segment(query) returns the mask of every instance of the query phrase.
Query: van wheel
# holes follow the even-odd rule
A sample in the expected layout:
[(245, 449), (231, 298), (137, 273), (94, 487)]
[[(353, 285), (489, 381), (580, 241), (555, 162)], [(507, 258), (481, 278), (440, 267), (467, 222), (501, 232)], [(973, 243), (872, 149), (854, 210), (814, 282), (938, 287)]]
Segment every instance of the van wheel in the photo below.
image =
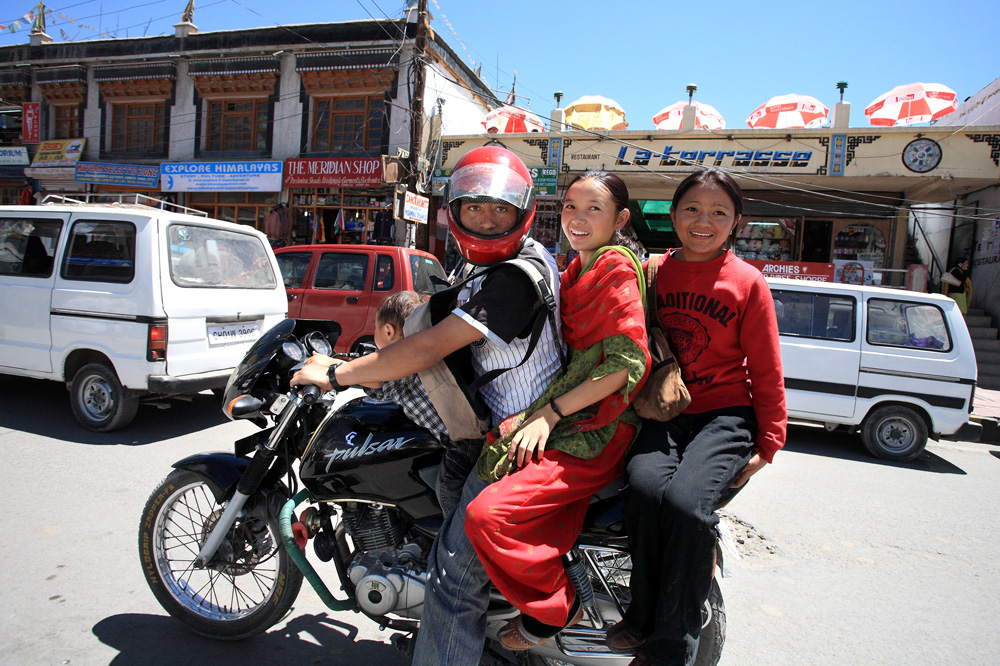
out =
[(79, 423), (89, 430), (97, 432), (108, 432), (125, 426), (131, 422), (136, 414), (138, 406), (138, 398), (128, 397), (115, 372), (105, 364), (93, 363), (84, 366), (75, 374), (70, 388), (72, 409)]
[(907, 407), (893, 405), (879, 408), (873, 412), (865, 419), (862, 429), (862, 440), (868, 451), (879, 458), (901, 462), (909, 461), (919, 456), (925, 448), (928, 436), (927, 427), (922, 417)]

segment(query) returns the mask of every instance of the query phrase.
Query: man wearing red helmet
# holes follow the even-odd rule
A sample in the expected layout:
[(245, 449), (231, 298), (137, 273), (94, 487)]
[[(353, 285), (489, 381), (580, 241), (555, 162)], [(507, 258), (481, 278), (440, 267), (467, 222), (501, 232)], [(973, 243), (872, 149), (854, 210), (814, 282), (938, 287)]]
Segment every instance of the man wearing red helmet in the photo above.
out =
[[(311, 359), (291, 380), (292, 385), (313, 384), (325, 389), (400, 379), (430, 367), (451, 353), (471, 345), (472, 366), (476, 377), (496, 369), (508, 369), (479, 390), (496, 423), (527, 408), (544, 391), (560, 368), (561, 333), (546, 325), (529, 357), (529, 336), (539, 308), (547, 307), (521, 268), (496, 269), (472, 283), (467, 299), (441, 322), (366, 356), (343, 364), (330, 365), (328, 360)], [(488, 484), (471, 472), (482, 445), (474, 447), (458, 446), (446, 450), (438, 492), (446, 516), (428, 561), (428, 583), (413, 664), (478, 665), (484, 644), (490, 581), (464, 531), (465, 508)], [(448, 212), (449, 226), (464, 259), (479, 266), (495, 265), (516, 257), (533, 263), (544, 277), (554, 298), (558, 299), (558, 270), (550, 253), (528, 236), (536, 210), (530, 172), (514, 153), (496, 144), (473, 149), (457, 163), (452, 174)]]

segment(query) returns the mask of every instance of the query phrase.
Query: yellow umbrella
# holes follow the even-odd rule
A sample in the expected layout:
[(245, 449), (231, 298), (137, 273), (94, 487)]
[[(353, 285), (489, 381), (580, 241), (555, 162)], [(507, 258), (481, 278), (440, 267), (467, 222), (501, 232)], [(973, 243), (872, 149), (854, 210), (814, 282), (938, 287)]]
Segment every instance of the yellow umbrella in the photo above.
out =
[(593, 95), (588, 95), (580, 98), (568, 105), (565, 109), (567, 124), (573, 127), (584, 129), (622, 130), (627, 129), (628, 124), (625, 118), (625, 110), (615, 101), (605, 97)]

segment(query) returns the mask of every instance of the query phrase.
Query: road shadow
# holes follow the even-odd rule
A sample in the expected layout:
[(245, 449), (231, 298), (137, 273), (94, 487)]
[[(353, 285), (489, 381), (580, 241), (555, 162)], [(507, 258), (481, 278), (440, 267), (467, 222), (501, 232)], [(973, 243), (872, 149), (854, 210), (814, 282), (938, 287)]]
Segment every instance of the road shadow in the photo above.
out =
[(356, 640), (358, 629), (321, 613), (295, 616), (284, 626), (243, 641), (219, 641), (197, 636), (171, 617), (143, 614), (120, 614), (103, 619), (93, 627), (93, 634), (103, 643), (119, 652), (109, 663), (114, 666), (176, 666), (208, 664), (215, 666), (285, 666), (289, 664), (344, 666), (356, 665), (407, 666), (411, 660), (387, 644), (370, 640)]
[(91, 445), (114, 445), (137, 446), (166, 440), (219, 425), (228, 421), (220, 409), (221, 401), (209, 392), (195, 394), (184, 399), (166, 399), (158, 401), (169, 406), (165, 410), (149, 404), (141, 404), (133, 423), (120, 430), (107, 433), (96, 433), (85, 429), (76, 421), (71, 408), (69, 393), (61, 382), (0, 375), (0, 427), (76, 443)]
[(992, 450), (991, 449), (990, 454), (993, 456), (999, 459), (1000, 459), (1000, 451)]
[(864, 446), (859, 435), (841, 432), (829, 432), (822, 428), (795, 424), (789, 426), (785, 450), (795, 452), (857, 462), (911, 470), (944, 474), (967, 474), (964, 470), (941, 457), (925, 449), (917, 458), (909, 462), (897, 462), (879, 459), (870, 454)]

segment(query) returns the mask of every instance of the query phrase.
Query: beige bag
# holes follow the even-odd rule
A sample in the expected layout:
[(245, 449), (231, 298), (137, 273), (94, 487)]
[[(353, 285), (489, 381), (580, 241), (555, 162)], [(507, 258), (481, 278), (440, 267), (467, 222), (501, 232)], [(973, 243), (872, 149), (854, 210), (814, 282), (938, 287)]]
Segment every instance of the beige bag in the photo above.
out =
[(669, 421), (681, 413), (691, 402), (690, 394), (682, 379), (680, 367), (670, 347), (666, 333), (661, 326), (656, 315), (656, 277), (660, 256), (651, 256), (647, 264), (646, 275), (646, 318), (649, 347), (652, 363), (646, 380), (632, 404), (639, 417), (662, 421)]

